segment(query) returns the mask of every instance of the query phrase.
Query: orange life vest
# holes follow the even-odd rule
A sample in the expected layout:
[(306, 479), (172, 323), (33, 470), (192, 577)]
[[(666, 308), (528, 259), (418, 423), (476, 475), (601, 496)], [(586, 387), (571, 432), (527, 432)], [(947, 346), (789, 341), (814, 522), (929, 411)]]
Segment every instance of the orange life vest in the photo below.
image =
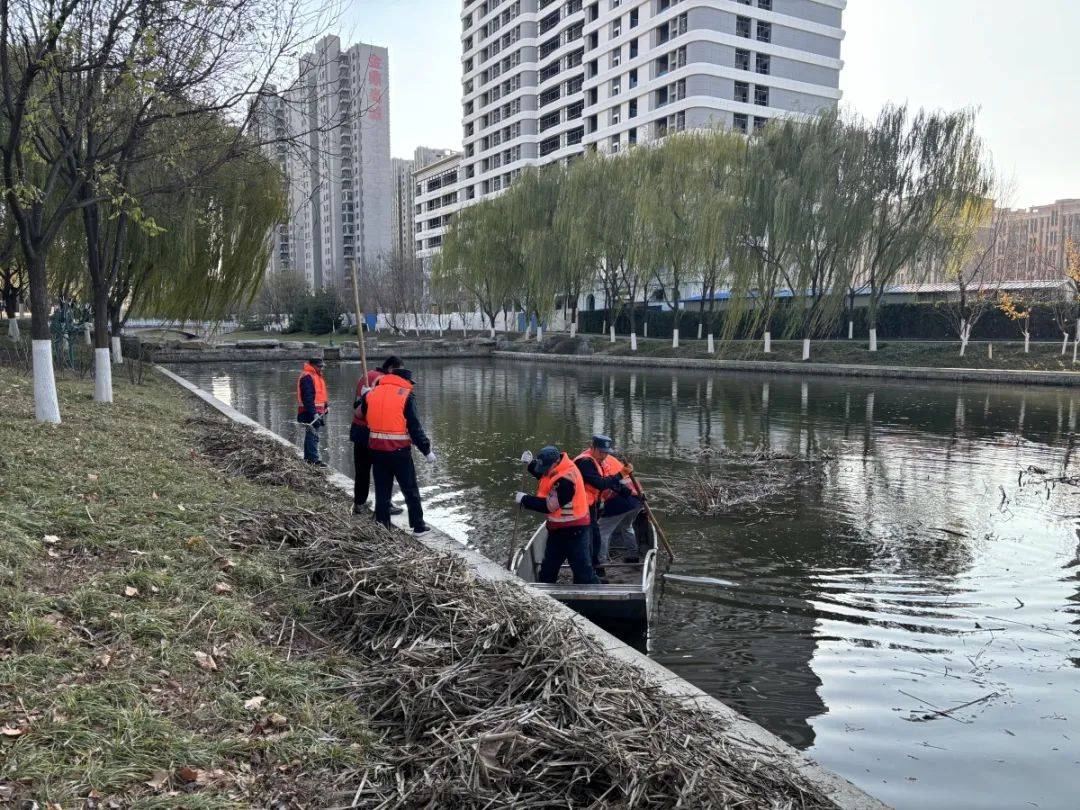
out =
[(540, 479), (537, 492), (538, 497), (546, 499), (560, 479), (565, 478), (574, 483), (574, 494), (572, 502), (565, 506), (556, 505), (547, 518), (548, 531), (589, 525), (590, 520), (588, 497), (581, 473), (565, 452), (559, 462)]
[[(384, 372), (376, 369), (372, 369), (367, 372), (366, 377), (362, 377), (358, 382), (356, 388), (356, 399), (360, 399), (363, 394), (364, 388), (373, 389), (381, 377), (384, 376)], [(367, 423), (363, 415), (361, 407), (357, 407), (354, 412), (352, 424), (359, 427), (366, 427)]]
[[(586, 449), (575, 458), (575, 462), (584, 459), (593, 463), (602, 477), (607, 477), (619, 474), (624, 470), (624, 466), (615, 456), (608, 454), (602, 463), (593, 456), (590, 450)], [(615, 494), (610, 490), (601, 491), (586, 483), (585, 488), (587, 492), (589, 507), (594, 506), (598, 500), (602, 502), (611, 498)], [(629, 476), (623, 476), (622, 483), (637, 493), (638, 488), (634, 486)]]
[(405, 411), (406, 402), (414, 384), (395, 374), (386, 374), (379, 378), (377, 385), (366, 395), (367, 409), (366, 417), (369, 429), (369, 448), (378, 451), (392, 451), (412, 446), (411, 438), (408, 432)]
[(322, 374), (310, 363), (306, 363), (301, 374), (298, 379), (296, 389), (298, 413), (302, 412), (304, 407), (301, 388), (304, 377), (310, 377), (314, 385), (315, 396), (314, 401), (316, 414), (323, 414), (327, 413), (328, 397), (326, 383)]

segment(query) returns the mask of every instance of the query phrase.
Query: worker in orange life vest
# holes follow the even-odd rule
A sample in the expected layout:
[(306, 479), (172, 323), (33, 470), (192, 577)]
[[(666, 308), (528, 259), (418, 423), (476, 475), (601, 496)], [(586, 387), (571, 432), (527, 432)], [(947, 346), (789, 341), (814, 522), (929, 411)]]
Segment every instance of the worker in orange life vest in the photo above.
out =
[[(371, 369), (357, 383), (353, 417), (350, 429), (350, 440), (353, 444), (354, 478), (354, 493), (353, 514), (373, 514), (367, 504), (371, 484), (373, 459), (369, 445), (369, 429), (361, 407), (362, 398), (376, 385), (379, 379), (404, 367), (403, 361), (395, 355), (390, 355), (378, 369)], [(390, 515), (398, 515), (403, 512), (403, 508), (390, 504)]]
[(375, 488), (375, 521), (390, 526), (391, 493), (395, 479), (405, 499), (410, 525), (416, 535), (427, 533), (430, 528), (425, 523), (411, 451), (414, 445), (431, 464), (438, 460), (418, 416), (413, 389), (412, 375), (408, 369), (400, 368), (379, 378), (374, 388), (362, 397), (361, 412), (369, 428), (368, 444), (372, 459), (372, 470)]
[(312, 358), (307, 361), (297, 381), (297, 421), (305, 425), (304, 450), (304, 460), (308, 463), (319, 466), (327, 466), (320, 458), (319, 453), (320, 431), (324, 426), (329, 407), (327, 388), (323, 373), (326, 364), (322, 358)]
[(624, 549), (624, 562), (637, 562), (639, 558), (638, 544), (632, 528), (635, 519), (642, 509), (642, 503), (630, 476), (633, 471), (632, 465), (625, 465), (612, 454), (614, 447), (612, 439), (605, 435), (594, 435), (589, 447), (575, 458), (575, 463), (581, 472), (589, 496), (592, 521), (593, 566), (603, 575), (603, 566), (609, 563), (612, 544)]
[(591, 564), (588, 534), (590, 519), (585, 485), (577, 468), (567, 455), (553, 446), (546, 446), (534, 456), (527, 450), (520, 460), (528, 465), (528, 471), (539, 480), (536, 497), (522, 492), (515, 493), (515, 500), (521, 507), (546, 516), (548, 536), (545, 552), (538, 576), (539, 582), (554, 583), (564, 562), (569, 562), (575, 584), (596, 584), (600, 582)]

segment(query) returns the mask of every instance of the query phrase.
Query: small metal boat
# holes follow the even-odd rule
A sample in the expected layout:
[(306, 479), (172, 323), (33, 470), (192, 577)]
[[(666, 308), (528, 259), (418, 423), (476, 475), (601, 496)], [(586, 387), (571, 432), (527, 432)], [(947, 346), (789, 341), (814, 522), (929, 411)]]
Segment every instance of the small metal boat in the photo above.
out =
[(654, 527), (643, 512), (634, 522), (634, 532), (638, 540), (639, 562), (626, 562), (617, 548), (611, 552), (612, 562), (605, 567), (607, 584), (591, 585), (573, 585), (569, 566), (564, 564), (556, 584), (540, 583), (537, 579), (546, 548), (548, 533), (543, 523), (524, 546), (515, 553), (509, 568), (531, 586), (551, 596), (591, 620), (602, 625), (613, 622), (641, 625), (646, 628), (654, 618), (656, 606), (658, 548)]

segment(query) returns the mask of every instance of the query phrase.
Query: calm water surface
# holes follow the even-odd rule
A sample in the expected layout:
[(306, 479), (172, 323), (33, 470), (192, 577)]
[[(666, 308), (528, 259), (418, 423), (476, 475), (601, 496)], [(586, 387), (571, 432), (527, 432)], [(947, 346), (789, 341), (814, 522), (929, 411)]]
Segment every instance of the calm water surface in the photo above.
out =
[[(433, 469), (418, 459), (429, 517), (437, 526), (503, 560), (512, 525), (511, 493), (519, 487), (521, 450), (552, 442), (576, 452), (593, 432), (607, 432), (632, 452), (638, 471), (652, 478), (722, 470), (701, 448), (755, 449), (832, 455), (819, 472), (752, 512), (709, 518), (657, 509), (680, 556), (669, 577), (649, 654), (881, 799), (902, 808), (1080, 808), (1080, 488), (1018, 483), (1021, 471), (1034, 466), (1052, 477), (1078, 473), (1073, 446), (1080, 396), (1068, 390), (564, 367), (495, 361), (414, 362), (420, 410), (441, 458)], [(277, 432), (295, 440), (295, 368), (255, 364), (181, 366), (177, 371)], [(331, 454), (335, 467), (352, 474), (347, 425), (358, 366), (346, 364), (327, 370), (332, 399)], [(931, 713), (979, 700), (946, 716)]]

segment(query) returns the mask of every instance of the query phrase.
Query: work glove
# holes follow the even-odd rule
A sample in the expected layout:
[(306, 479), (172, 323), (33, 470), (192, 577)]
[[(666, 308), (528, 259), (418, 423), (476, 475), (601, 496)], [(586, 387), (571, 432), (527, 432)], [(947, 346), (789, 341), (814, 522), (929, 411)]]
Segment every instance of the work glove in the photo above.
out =
[(311, 424), (312, 428), (317, 430), (322, 428), (325, 423), (323, 416), (318, 416)]
[(520, 460), (522, 463), (527, 464), (531, 463), (534, 459), (533, 453), (529, 450), (527, 450), (522, 453)]
[(363, 397), (367, 395), (371, 390), (374, 390), (370, 387), (366, 386), (362, 386), (360, 396)]
[(634, 474), (634, 468), (632, 464), (626, 463), (624, 466), (624, 472), (628, 477)]
[(525, 497), (526, 497), (526, 493), (519, 491), (515, 493), (514, 498), (516, 504), (520, 505)]
[(434, 464), (437, 460), (437, 456), (433, 450), (428, 452), (425, 456), (425, 458), (428, 462)]

